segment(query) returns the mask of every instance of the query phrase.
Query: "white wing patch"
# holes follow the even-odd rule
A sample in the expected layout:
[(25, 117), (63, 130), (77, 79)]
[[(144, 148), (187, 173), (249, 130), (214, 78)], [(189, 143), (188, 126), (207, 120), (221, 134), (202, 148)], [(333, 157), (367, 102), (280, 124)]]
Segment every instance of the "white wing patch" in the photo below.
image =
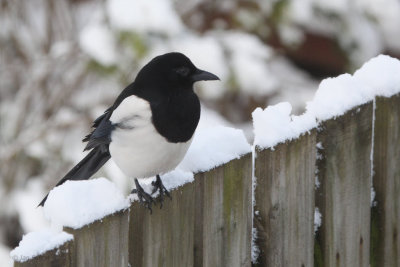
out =
[(122, 101), (122, 102), (113, 113), (110, 119), (112, 123), (117, 125), (111, 136), (110, 151), (112, 158), (122, 171), (128, 176), (135, 178), (144, 178), (167, 172), (173, 170), (181, 161), (185, 155), (189, 147), (192, 139), (185, 143), (171, 143), (158, 133), (151, 120), (152, 118), (150, 106), (148, 102), (136, 96), (131, 96)]
[(147, 101), (136, 96), (129, 96), (123, 100), (120, 104), (114, 111), (110, 118), (110, 120), (113, 124), (124, 123), (128, 121), (136, 120), (144, 122), (145, 120), (150, 122), (151, 118), (151, 112), (149, 103)]

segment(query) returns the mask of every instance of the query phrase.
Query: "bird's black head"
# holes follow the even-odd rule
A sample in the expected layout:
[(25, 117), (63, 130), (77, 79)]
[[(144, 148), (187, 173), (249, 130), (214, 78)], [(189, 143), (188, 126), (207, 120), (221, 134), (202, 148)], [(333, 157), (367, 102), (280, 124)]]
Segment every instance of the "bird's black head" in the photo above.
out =
[(151, 60), (148, 64), (144, 66), (138, 74), (135, 82), (140, 83), (147, 83), (150, 81), (167, 86), (172, 86), (177, 89), (182, 88), (182, 89), (191, 88), (194, 82), (198, 81), (215, 80), (220, 80), (217, 76), (209, 72), (198, 69), (190, 60), (190, 59), (181, 53), (173, 52), (158, 56)]

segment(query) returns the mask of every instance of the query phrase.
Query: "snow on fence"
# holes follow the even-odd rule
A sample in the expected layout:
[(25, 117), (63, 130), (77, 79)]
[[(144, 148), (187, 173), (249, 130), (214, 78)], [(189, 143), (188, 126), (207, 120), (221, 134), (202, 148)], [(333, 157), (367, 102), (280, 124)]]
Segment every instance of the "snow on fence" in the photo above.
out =
[[(70, 228), (71, 222), (52, 209), (51, 216), (64, 226), (64, 232), (46, 236), (47, 246), (29, 233), (12, 253), (16, 266), (252, 266), (400, 266), (400, 110), (400, 62), (380, 56), (352, 76), (346, 75), (324, 81), (304, 115), (290, 116), (290, 105), (285, 103), (254, 112), (255, 140), (253, 155), (237, 134), (230, 140), (230, 131), (221, 129), (203, 135), (203, 139), (193, 142), (194, 147), (178, 173), (165, 178), (167, 184), (181, 177), (185, 184), (166, 185), (172, 189), (172, 201), (166, 200), (162, 209), (154, 207), (152, 215), (135, 201), (126, 209), (118, 202), (119, 211), (103, 217), (90, 216), (95, 222), (82, 221)], [(380, 69), (386, 72), (374, 78), (371, 74)], [(84, 212), (73, 215), (75, 219), (84, 217)], [(78, 209), (73, 207), (56, 207), (60, 210)], [(337, 90), (332, 94), (330, 90), (336, 86)], [(193, 180), (189, 172), (195, 172)], [(199, 154), (196, 150), (208, 151)]]

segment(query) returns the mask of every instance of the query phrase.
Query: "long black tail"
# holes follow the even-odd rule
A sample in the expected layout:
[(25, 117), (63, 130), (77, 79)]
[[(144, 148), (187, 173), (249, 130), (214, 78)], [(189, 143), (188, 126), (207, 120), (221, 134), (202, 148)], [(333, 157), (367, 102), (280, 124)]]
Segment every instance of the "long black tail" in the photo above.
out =
[[(59, 186), (68, 180), (86, 180), (90, 178), (94, 174), (109, 160), (111, 156), (107, 148), (101, 147), (96, 147), (83, 159), (64, 176), (55, 186)], [(43, 200), (42, 200), (38, 206), (43, 206), (47, 199), (48, 193)]]

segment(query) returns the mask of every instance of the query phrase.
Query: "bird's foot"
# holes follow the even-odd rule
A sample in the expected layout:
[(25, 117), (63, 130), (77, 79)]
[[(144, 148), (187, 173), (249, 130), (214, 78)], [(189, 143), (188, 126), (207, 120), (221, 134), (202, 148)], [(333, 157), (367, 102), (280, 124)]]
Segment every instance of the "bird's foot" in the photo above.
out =
[(149, 209), (150, 213), (152, 213), (152, 209), (151, 207), (154, 202), (154, 200), (151, 196), (150, 194), (146, 193), (142, 187), (140, 185), (137, 179), (135, 179), (135, 182), (136, 188), (131, 191), (131, 194), (137, 194), (139, 201), (142, 205)]
[(169, 192), (165, 187), (163, 184), (159, 175), (157, 175), (156, 178), (156, 180), (152, 182), (153, 187), (152, 194), (153, 194), (157, 191), (159, 192), (160, 196), (160, 209), (161, 209), (163, 205), (164, 197), (165, 195), (171, 199), (172, 201), (172, 198)]

